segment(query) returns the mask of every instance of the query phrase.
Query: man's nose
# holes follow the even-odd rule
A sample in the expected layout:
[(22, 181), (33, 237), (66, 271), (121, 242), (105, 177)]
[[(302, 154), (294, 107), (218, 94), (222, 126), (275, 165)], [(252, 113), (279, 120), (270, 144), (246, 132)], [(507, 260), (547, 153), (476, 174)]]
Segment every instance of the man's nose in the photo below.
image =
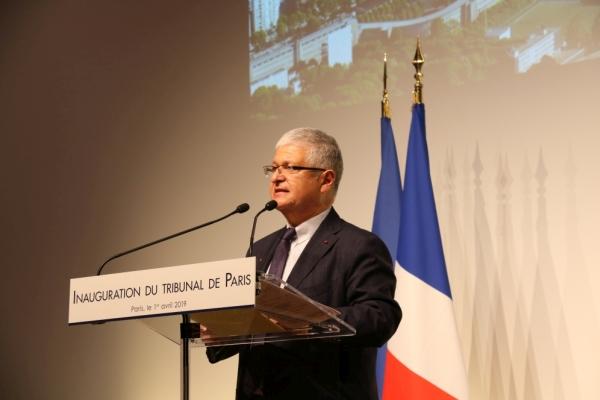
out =
[(279, 168), (275, 170), (271, 176), (271, 182), (280, 182), (284, 180), (285, 180), (285, 175), (279, 172), (280, 171)]

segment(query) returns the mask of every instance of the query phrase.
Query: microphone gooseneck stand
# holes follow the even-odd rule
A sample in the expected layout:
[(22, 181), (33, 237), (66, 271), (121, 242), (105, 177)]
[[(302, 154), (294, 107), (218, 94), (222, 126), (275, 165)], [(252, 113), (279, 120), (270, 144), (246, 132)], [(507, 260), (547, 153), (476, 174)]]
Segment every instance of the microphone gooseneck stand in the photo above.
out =
[[(189, 364), (190, 340), (200, 338), (200, 323), (191, 323), (189, 313), (182, 313), (182, 322), (180, 325), (181, 351), (181, 395), (183, 400), (189, 400), (189, 371), (190, 373)], [(229, 217), (235, 214), (247, 212), (250, 208), (247, 203), (242, 203), (233, 211), (222, 217), (173, 234), (136, 247), (132, 249), (116, 254), (107, 259), (100, 267), (97, 272), (97, 276), (101, 275), (104, 268), (109, 262), (115, 259), (182, 235), (213, 224)]]
[(182, 392), (181, 395), (183, 400), (189, 400), (189, 377), (190, 373), (189, 364), (190, 340), (200, 338), (200, 323), (190, 323), (190, 317), (188, 313), (182, 313), (182, 322), (180, 325), (180, 336), (182, 341), (181, 346), (181, 388)]
[[(249, 250), (247, 256), (250, 257), (254, 256), (254, 237), (258, 218), (263, 212), (267, 211), (271, 211), (276, 208), (277, 208), (278, 204), (275, 200), (269, 200), (265, 205), (255, 216), (253, 222), (250, 238)], [(258, 296), (260, 293), (261, 289), (259, 277), (259, 272), (257, 271), (255, 275), (256, 291), (255, 295)]]
[(97, 276), (101, 275), (104, 268), (109, 262), (121, 257), (143, 249), (160, 243), (182, 235), (199, 229), (208, 226), (225, 219), (235, 214), (239, 213), (243, 213), (249, 210), (250, 206), (246, 203), (242, 203), (233, 211), (222, 217), (187, 229), (170, 235), (153, 241), (122, 252), (114, 255), (108, 258), (100, 267), (97, 272)]

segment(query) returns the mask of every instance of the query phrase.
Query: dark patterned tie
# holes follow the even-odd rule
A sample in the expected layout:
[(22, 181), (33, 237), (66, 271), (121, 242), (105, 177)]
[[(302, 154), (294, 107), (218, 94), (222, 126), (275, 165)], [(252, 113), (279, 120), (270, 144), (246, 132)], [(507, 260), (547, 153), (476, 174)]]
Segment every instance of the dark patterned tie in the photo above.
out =
[(296, 232), (294, 228), (287, 228), (283, 236), (278, 244), (273, 257), (269, 270), (269, 274), (273, 275), (278, 278), (281, 279), (283, 275), (284, 268), (289, 254), (291, 243), (296, 237)]

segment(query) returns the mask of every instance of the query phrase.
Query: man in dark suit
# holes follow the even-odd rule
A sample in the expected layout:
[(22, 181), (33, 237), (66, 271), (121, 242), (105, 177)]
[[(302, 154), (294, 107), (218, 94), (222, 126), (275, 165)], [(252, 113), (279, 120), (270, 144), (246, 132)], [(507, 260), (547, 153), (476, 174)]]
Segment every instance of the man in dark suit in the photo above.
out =
[[(299, 128), (288, 132), (278, 141), (271, 165), (263, 167), (270, 178), (270, 196), (279, 203), (277, 208), (287, 220), (287, 227), (271, 234), (256, 243), (254, 247), (258, 271), (277, 274), (312, 299), (336, 309), (341, 313), (339, 317), (356, 329), (356, 335), (338, 340), (326, 339), (287, 342), (239, 347), (239, 361), (236, 399), (344, 399), (377, 400), (375, 365), (377, 349), (393, 335), (401, 319), (401, 311), (394, 299), (396, 281), (390, 256), (384, 243), (376, 236), (341, 219), (332, 207), (343, 171), (341, 152), (335, 139), (321, 131), (310, 128)], [(231, 355), (235, 352), (225, 349), (207, 349), (209, 360), (214, 363)], [(278, 247), (285, 233), (289, 249), (281, 263)]]

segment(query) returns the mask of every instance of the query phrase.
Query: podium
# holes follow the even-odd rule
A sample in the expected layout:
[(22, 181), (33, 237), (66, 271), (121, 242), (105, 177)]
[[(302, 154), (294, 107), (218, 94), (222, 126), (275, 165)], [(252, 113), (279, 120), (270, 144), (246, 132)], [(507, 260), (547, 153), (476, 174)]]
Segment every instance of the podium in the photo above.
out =
[(269, 343), (273, 342), (351, 336), (356, 333), (355, 329), (339, 318), (339, 311), (314, 301), (280, 279), (267, 274), (256, 275), (254, 257), (145, 270), (71, 279), (69, 298), (69, 325), (107, 322), (117, 320), (135, 319), (181, 348), (181, 397), (185, 400), (189, 399), (189, 354), (190, 346), (210, 347)]

